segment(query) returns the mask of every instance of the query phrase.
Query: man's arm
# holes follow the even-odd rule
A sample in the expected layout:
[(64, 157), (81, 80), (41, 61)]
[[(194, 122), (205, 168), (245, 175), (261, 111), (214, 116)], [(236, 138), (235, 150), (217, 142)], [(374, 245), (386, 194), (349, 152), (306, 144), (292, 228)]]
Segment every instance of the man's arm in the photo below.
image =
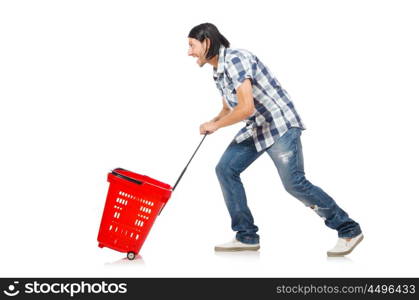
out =
[[(233, 108), (233, 109), (228, 111), (224, 111), (224, 106), (222, 111), (218, 116), (211, 121), (201, 125), (200, 130), (201, 134), (210, 133), (214, 132), (220, 128), (225, 127), (246, 119), (252, 115), (254, 111), (254, 103), (252, 89), (251, 81), (247, 78), (237, 89), (237, 93), (238, 105)], [(223, 110), (224, 112), (222, 115)]]
[(253, 98), (251, 81), (247, 78), (237, 89), (237, 93), (238, 105), (234, 107), (234, 109), (227, 115), (220, 119), (215, 122), (218, 128), (217, 129), (231, 125), (246, 119), (252, 115), (254, 111), (254, 102)]
[(223, 106), (223, 107), (219, 114), (210, 121), (211, 122), (215, 122), (222, 118), (228, 114), (229, 114), (231, 110), (229, 106), (227, 105), (226, 101), (223, 96), (222, 100)]

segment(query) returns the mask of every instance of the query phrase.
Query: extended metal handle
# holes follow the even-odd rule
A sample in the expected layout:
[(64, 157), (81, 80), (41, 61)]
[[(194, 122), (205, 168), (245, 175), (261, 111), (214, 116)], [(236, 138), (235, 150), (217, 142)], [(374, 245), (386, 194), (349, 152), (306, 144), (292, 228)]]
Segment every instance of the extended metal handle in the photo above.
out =
[(196, 153), (200, 147), (202, 143), (208, 134), (209, 133), (206, 133), (199, 144), (189, 161), (183, 170), (176, 182), (174, 186), (173, 187), (172, 191), (174, 191), (179, 182), (183, 176), (186, 170)]

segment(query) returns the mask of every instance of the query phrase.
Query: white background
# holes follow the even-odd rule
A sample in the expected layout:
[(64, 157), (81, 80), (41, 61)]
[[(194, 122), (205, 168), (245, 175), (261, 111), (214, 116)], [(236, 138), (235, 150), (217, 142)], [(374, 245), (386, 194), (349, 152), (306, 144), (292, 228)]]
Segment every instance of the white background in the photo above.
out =
[[(418, 162), (417, 130), (419, 62), (418, 9), (416, 1), (163, 1), (0, 1), (0, 121), (1, 135), (0, 176), (0, 276), (15, 276), (155, 276), (242, 276), (309, 277), (324, 276), (419, 276), (419, 265), (417, 172)], [(207, 138), (147, 239), (137, 260), (127, 261), (124, 254), (97, 247), (96, 239), (108, 186), (106, 175), (112, 168), (121, 167), (173, 184), (200, 140), (198, 125), (215, 116), (221, 108), (221, 100), (211, 76), (211, 67), (198, 68), (194, 59), (187, 56), (187, 34), (192, 27), (203, 22), (213, 22), (235, 47), (251, 50), (272, 70), (291, 97), (307, 128), (302, 134), (307, 178), (330, 194), (363, 228), (365, 239), (349, 257), (329, 260), (325, 252), (336, 243), (337, 233), (326, 227), (318, 216), (284, 191), (273, 164), (265, 153), (242, 176), (252, 211), (261, 236), (261, 250), (256, 253), (217, 254), (213, 250), (214, 244), (232, 239), (230, 221), (214, 171), (218, 159), (242, 124), (222, 129)]]

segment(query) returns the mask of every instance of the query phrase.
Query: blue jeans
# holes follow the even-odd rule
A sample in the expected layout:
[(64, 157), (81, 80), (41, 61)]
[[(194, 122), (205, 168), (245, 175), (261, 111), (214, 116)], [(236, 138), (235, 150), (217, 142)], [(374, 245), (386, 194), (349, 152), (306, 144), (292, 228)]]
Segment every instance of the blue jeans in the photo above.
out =
[(333, 199), (320, 188), (314, 185), (305, 178), (302, 148), (300, 137), (302, 131), (298, 128), (290, 128), (283, 136), (275, 138), (275, 143), (264, 151), (257, 152), (252, 137), (238, 144), (233, 140), (224, 153), (216, 167), (216, 172), (232, 222), (232, 229), (237, 232), (236, 237), (240, 242), (251, 244), (259, 243), (258, 227), (254, 223), (253, 217), (248, 207), (245, 191), (239, 175), (253, 162), (266, 151), (274, 162), (286, 191), (312, 209), (323, 219), (329, 228), (337, 230), (339, 238), (353, 238), (362, 232), (358, 223), (351, 219), (346, 212), (339, 207)]

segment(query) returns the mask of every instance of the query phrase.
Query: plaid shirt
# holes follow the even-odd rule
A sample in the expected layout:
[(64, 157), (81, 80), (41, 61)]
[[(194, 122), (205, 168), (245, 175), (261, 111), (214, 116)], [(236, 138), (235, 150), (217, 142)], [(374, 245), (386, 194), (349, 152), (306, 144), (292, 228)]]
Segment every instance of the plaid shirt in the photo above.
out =
[(234, 108), (238, 103), (236, 90), (247, 77), (251, 80), (255, 108), (255, 112), (246, 121), (246, 126), (239, 131), (235, 138), (236, 142), (239, 143), (252, 136), (257, 150), (259, 152), (267, 148), (273, 144), (275, 136), (281, 136), (291, 127), (305, 128), (290, 99), (286, 91), (281, 87), (279, 82), (257, 57), (248, 51), (240, 49), (225, 48), (221, 46), (219, 51), (218, 66), (214, 70), (213, 77), (218, 89), (230, 108)]

